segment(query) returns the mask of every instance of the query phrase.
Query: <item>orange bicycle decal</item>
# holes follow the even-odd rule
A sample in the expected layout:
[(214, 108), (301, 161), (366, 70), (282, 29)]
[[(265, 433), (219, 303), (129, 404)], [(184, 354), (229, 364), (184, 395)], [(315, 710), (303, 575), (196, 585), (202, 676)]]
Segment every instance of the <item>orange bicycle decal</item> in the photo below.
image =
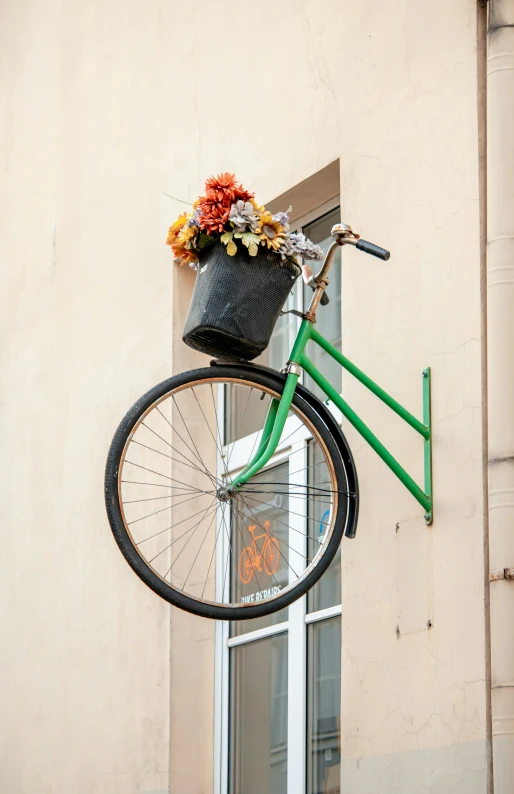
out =
[[(257, 527), (256, 525), (249, 526), (248, 529), (252, 537), (252, 543), (244, 548), (241, 554), (239, 562), (239, 575), (240, 579), (243, 584), (249, 584), (254, 575), (255, 571), (264, 572), (271, 577), (277, 571), (280, 559), (280, 544), (277, 538), (271, 535), (269, 531), (270, 523), (267, 519), (264, 523), (264, 532), (259, 535), (255, 534)], [(260, 550), (257, 545), (257, 541), (265, 538)]]

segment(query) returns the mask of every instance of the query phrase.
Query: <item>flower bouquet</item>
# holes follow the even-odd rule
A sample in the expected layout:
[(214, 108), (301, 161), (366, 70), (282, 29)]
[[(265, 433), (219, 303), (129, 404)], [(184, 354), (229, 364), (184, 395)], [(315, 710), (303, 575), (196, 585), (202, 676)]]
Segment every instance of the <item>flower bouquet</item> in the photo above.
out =
[(225, 173), (207, 180), (205, 195), (196, 200), (191, 212), (181, 214), (169, 229), (167, 243), (172, 249), (176, 259), (182, 265), (186, 263), (197, 270), (200, 252), (219, 238), (229, 256), (234, 256), (237, 252), (239, 242), (246, 247), (250, 256), (255, 257), (261, 245), (285, 258), (321, 260), (324, 252), (301, 233), (289, 231), (289, 211), (273, 214), (255, 201), (254, 195), (242, 187), (233, 174)]
[(323, 250), (300, 233), (290, 231), (288, 212), (273, 214), (257, 203), (253, 195), (242, 187), (232, 174), (226, 173), (207, 180), (205, 194), (194, 203), (191, 212), (182, 214), (169, 229), (167, 242), (172, 248), (176, 261), (182, 265), (187, 263), (198, 272), (182, 340), (195, 349), (225, 359), (253, 359), (267, 347), (275, 324), (300, 272), (298, 259), (323, 259)]

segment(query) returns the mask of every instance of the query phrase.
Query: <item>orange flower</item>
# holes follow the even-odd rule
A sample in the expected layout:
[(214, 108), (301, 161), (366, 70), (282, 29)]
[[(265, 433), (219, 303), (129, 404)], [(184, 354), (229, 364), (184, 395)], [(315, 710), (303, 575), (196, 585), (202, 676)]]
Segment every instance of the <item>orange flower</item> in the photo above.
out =
[(174, 242), (171, 245), (172, 250), (175, 258), (180, 260), (180, 266), (186, 263), (195, 262), (199, 259), (195, 251), (187, 247), (187, 245), (179, 239)]
[[(197, 261), (198, 257), (192, 248), (198, 227), (211, 236), (223, 233), (228, 226), (230, 209), (233, 203), (239, 200), (248, 201), (253, 198), (253, 194), (245, 190), (232, 173), (225, 172), (215, 177), (210, 177), (206, 182), (206, 194), (195, 201), (192, 214), (183, 213), (168, 230), (167, 244), (171, 246), (175, 257), (182, 259), (181, 263)], [(194, 226), (188, 226), (188, 222), (193, 215), (195, 219)], [(198, 216), (195, 211), (198, 210)]]
[(206, 183), (206, 195), (201, 197), (198, 201), (199, 216), (198, 220), (200, 228), (210, 234), (222, 233), (227, 225), (231, 204), (240, 199), (247, 201), (254, 196), (244, 189), (236, 180), (233, 174), (227, 172), (214, 177), (210, 177)]
[(200, 212), (198, 221), (200, 228), (210, 234), (222, 232), (228, 220), (231, 203), (230, 201), (226, 204), (209, 195), (200, 199), (198, 207)]
[(196, 253), (192, 250), (185, 248), (181, 248), (180, 251), (177, 248), (177, 252), (174, 251), (176, 257), (180, 259), (180, 267), (187, 263), (188, 264), (198, 261), (198, 257)]
[(228, 172), (226, 172), (215, 177), (210, 177), (206, 182), (206, 189), (207, 197), (211, 198), (226, 204), (230, 201), (230, 204), (239, 199), (247, 201), (254, 196), (244, 189), (240, 183), (236, 181), (235, 175)]

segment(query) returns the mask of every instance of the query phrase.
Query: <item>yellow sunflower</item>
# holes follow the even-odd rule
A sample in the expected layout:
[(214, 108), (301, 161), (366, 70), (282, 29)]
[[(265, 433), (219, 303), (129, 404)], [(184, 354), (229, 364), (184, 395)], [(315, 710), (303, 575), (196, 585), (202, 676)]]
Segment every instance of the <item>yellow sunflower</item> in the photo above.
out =
[(175, 258), (180, 260), (181, 265), (198, 261), (198, 257), (195, 251), (191, 247), (191, 242), (198, 230), (196, 226), (190, 226), (186, 223), (192, 217), (192, 213), (188, 214), (184, 212), (177, 219), (169, 229), (166, 242), (172, 249)]
[(177, 219), (170, 227), (168, 233), (166, 244), (172, 246), (175, 242), (177, 238), (183, 227), (187, 221), (187, 213), (183, 212)]
[(177, 241), (180, 243), (185, 244), (193, 239), (196, 235), (198, 231), (198, 227), (194, 226), (189, 226), (187, 223), (179, 232), (177, 236)]
[(286, 234), (286, 228), (278, 221), (273, 219), (272, 215), (269, 211), (265, 211), (259, 214), (259, 221), (256, 232), (260, 237), (262, 242), (266, 244), (269, 249), (278, 250), (284, 241)]

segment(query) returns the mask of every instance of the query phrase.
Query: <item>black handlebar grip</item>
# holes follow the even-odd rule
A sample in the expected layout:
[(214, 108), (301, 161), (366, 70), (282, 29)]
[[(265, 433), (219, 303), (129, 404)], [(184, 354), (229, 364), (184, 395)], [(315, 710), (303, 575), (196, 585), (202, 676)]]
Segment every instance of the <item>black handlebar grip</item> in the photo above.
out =
[(360, 239), (359, 240), (356, 245), (357, 249), (374, 256), (385, 261), (387, 261), (390, 257), (390, 252), (370, 242)]
[(323, 305), (324, 306), (328, 304), (330, 300), (328, 294), (327, 296), (326, 292), (323, 292), (320, 302), (322, 306)]

